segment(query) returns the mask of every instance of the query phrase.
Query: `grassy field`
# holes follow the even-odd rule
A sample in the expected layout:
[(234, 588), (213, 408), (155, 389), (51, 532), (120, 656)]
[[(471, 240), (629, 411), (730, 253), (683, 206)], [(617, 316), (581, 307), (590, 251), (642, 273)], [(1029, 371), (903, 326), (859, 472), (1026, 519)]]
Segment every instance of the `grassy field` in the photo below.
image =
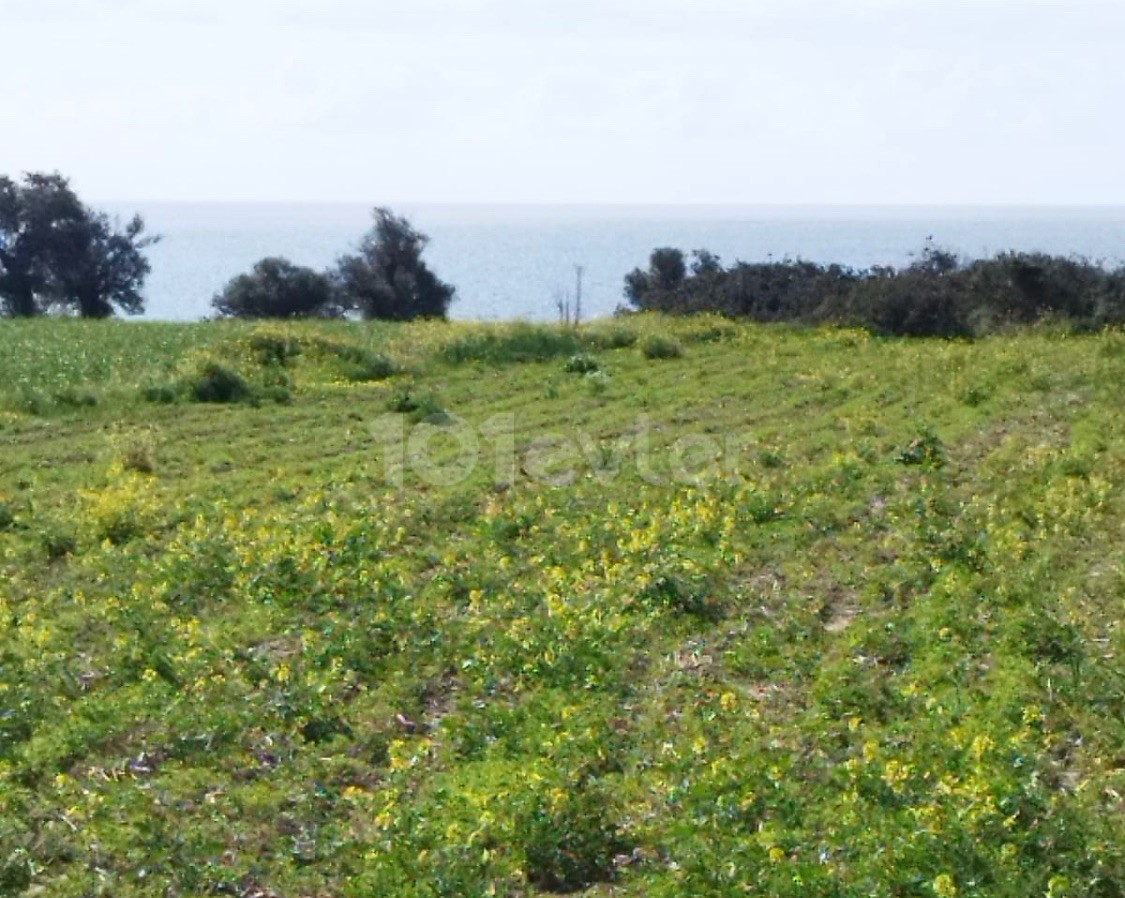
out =
[(584, 892), (591, 895), (1122, 896), (1125, 883), (1125, 335), (1011, 334), (970, 342), (878, 340), (862, 332), (746, 326), (714, 319), (635, 316), (570, 330), (527, 325), (0, 322), (0, 896), (465, 896)]

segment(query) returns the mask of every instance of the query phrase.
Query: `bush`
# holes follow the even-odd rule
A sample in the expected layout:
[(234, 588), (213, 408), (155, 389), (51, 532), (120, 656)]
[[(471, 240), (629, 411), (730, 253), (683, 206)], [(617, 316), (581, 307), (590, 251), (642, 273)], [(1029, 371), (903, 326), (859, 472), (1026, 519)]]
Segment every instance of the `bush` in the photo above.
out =
[(598, 370), (587, 373), (584, 378), (587, 388), (592, 396), (601, 396), (605, 394), (610, 385), (610, 377), (602, 370)]
[(683, 356), (683, 348), (680, 343), (671, 338), (660, 335), (652, 335), (643, 342), (641, 350), (646, 359), (657, 360), (675, 359)]
[(942, 441), (931, 429), (925, 428), (900, 451), (895, 458), (899, 463), (910, 466), (941, 467), (945, 460), (945, 450)]
[(343, 313), (336, 301), (335, 287), (329, 277), (305, 267), (297, 266), (282, 257), (267, 257), (256, 263), (250, 273), (237, 276), (212, 300), (212, 305), (221, 316), (247, 318), (336, 317)]
[(0, 500), (0, 532), (11, 529), (15, 524), (16, 518), (11, 503), (5, 500)]
[(145, 474), (154, 474), (157, 468), (156, 453), (156, 439), (151, 433), (138, 433), (122, 441), (117, 450), (118, 459), (122, 468), (127, 471), (132, 471)]
[(614, 877), (613, 857), (624, 849), (624, 844), (610, 815), (609, 795), (592, 784), (583, 784), (558, 791), (561, 797), (536, 795), (516, 828), (524, 855), (526, 878), (539, 890), (558, 893), (576, 892), (599, 882), (608, 882)]
[(72, 408), (89, 408), (97, 406), (99, 401), (97, 395), (89, 390), (74, 388), (68, 388), (54, 395), (54, 400), (57, 405)]
[(142, 394), (145, 400), (152, 403), (161, 404), (171, 404), (177, 401), (179, 397), (179, 390), (177, 386), (173, 384), (157, 384), (148, 386), (142, 389)]
[(349, 355), (349, 363), (345, 371), (345, 377), (349, 380), (355, 382), (370, 382), (383, 380), (395, 375), (398, 371), (397, 367), (387, 356), (365, 349), (357, 348), (357, 352)]
[(455, 363), (477, 361), (495, 364), (502, 364), (548, 360), (562, 356), (570, 356), (580, 353), (583, 347), (580, 337), (572, 330), (519, 323), (510, 327), (491, 329), (484, 332), (463, 337), (447, 345), (443, 351), (444, 358)]
[(587, 374), (601, 370), (598, 361), (594, 358), (585, 354), (577, 354), (569, 358), (566, 363), (564, 370), (568, 373)]
[(61, 529), (50, 529), (43, 532), (40, 536), (40, 542), (49, 559), (53, 561), (75, 554), (78, 547), (78, 540), (72, 532)]
[(675, 614), (689, 616), (712, 622), (720, 620), (724, 613), (723, 607), (704, 583), (688, 583), (674, 574), (665, 574), (655, 578), (644, 591), (643, 597), (651, 607), (668, 610)]
[(235, 371), (214, 361), (205, 363), (199, 375), (189, 383), (191, 394), (195, 401), (209, 403), (233, 403), (253, 400), (255, 394), (248, 381)]
[[(956, 337), (986, 333), (1004, 327), (1055, 318), (1083, 330), (1125, 323), (1125, 268), (1110, 270), (1082, 258), (1055, 257), (1040, 253), (1006, 253), (965, 265), (953, 254), (928, 242), (916, 261), (906, 268), (876, 267), (866, 270), (787, 259), (778, 262), (738, 263), (727, 270), (707, 251), (696, 251), (690, 271), (682, 277), (658, 275), (655, 266), (656, 254), (648, 272), (634, 271), (625, 278), (625, 294), (636, 309), (680, 313), (707, 311), (765, 321), (823, 322), (865, 327), (883, 334)], [(659, 250), (661, 263), (672, 272), (668, 250)]]
[(584, 335), (585, 341), (591, 348), (606, 350), (629, 348), (636, 344), (638, 337), (634, 330), (618, 326), (610, 328), (591, 330)]
[(19, 400), (19, 407), (28, 414), (38, 417), (44, 417), (48, 415), (53, 407), (51, 399), (39, 390), (28, 388), (21, 392)]
[(392, 412), (410, 415), (412, 420), (419, 421), (435, 416), (442, 416), (446, 414), (445, 410), (436, 397), (430, 393), (413, 393), (408, 390), (397, 394), (390, 399), (389, 407)]
[(258, 333), (251, 336), (250, 341), (251, 348), (259, 354), (259, 358), (262, 364), (285, 367), (289, 366), (293, 360), (300, 356), (303, 350), (301, 340), (284, 334)]

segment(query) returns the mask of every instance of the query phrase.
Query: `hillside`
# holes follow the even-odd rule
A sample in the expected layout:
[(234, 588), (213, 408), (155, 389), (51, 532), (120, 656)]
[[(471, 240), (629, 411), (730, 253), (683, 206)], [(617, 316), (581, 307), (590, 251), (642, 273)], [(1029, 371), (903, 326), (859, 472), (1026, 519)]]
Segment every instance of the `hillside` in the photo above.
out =
[(0, 322), (0, 896), (466, 896), (579, 892), (636, 896), (774, 895), (1123, 896), (1125, 888), (1125, 333), (1022, 332), (971, 341), (876, 339), (861, 331), (804, 329), (644, 315), (588, 324), (579, 333), (535, 325)]

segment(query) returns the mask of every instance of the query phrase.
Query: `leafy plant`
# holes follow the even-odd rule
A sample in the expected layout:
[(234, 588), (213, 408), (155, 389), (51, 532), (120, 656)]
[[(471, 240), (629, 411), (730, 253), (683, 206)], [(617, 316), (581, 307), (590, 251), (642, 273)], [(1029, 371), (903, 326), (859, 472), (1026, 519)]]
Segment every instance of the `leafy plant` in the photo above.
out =
[(527, 879), (540, 890), (558, 893), (575, 892), (597, 883), (611, 881), (614, 873), (613, 859), (625, 846), (612, 815), (612, 802), (605, 790), (590, 781), (534, 796), (518, 822), (516, 832), (525, 861)]
[(571, 329), (528, 324), (522, 322), (502, 328), (497, 328), (457, 338), (447, 344), (443, 351), (444, 358), (454, 363), (477, 361), (492, 364), (506, 364), (524, 362), (546, 361), (561, 356), (573, 356), (582, 350), (582, 338)]
[(675, 339), (661, 335), (651, 335), (642, 342), (641, 350), (645, 358), (652, 360), (664, 360), (681, 358), (684, 354), (682, 345)]
[(11, 502), (0, 498), (0, 533), (10, 529), (16, 524), (16, 518), (14, 509)]
[(600, 365), (596, 358), (585, 354), (577, 354), (569, 358), (565, 363), (564, 370), (568, 373), (587, 374), (601, 370)]
[(252, 401), (255, 394), (249, 382), (236, 371), (215, 361), (209, 361), (203, 365), (198, 375), (189, 382), (190, 393), (195, 401), (206, 403), (218, 403), (222, 404)]
[(912, 466), (941, 467), (945, 461), (945, 450), (944, 445), (936, 433), (930, 429), (924, 429), (905, 446), (900, 451), (897, 456), (899, 463)]

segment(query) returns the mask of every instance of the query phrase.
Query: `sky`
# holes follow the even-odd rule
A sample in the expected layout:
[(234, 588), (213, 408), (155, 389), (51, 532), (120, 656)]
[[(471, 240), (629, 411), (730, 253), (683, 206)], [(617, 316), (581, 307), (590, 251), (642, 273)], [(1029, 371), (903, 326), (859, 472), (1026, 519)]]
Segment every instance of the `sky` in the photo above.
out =
[(83, 196), (99, 200), (417, 203), (844, 204), (1125, 204), (1125, 121), (1120, 114), (1120, 91), (1125, 82), (1125, 2), (1083, 0), (301, 0), (0, 0), (5, 89), (0, 92), (0, 173), (59, 169)]

